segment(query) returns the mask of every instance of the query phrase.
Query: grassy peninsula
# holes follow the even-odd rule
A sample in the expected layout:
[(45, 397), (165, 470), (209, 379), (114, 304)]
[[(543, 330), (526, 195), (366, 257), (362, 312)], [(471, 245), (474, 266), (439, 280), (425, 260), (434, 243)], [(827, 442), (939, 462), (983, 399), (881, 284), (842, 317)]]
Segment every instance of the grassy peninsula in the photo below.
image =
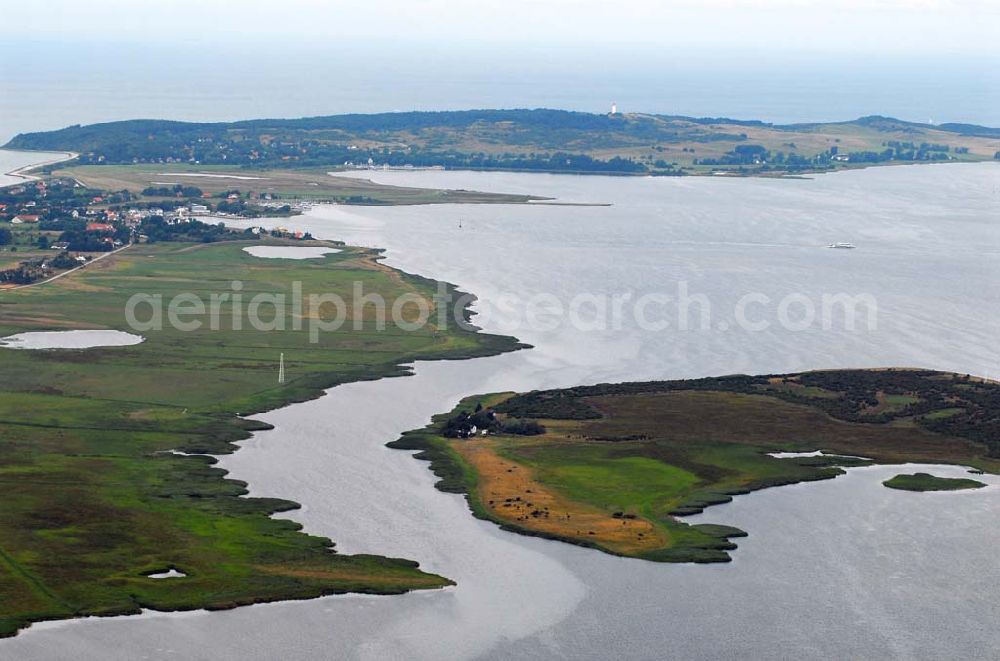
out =
[(842, 122), (784, 124), (716, 117), (691, 117), (633, 112), (598, 114), (549, 109), (511, 109), (338, 115), (295, 119), (261, 119), (220, 123), (197, 123), (155, 120), (131, 120), (18, 135), (7, 144), (7, 148), (78, 151), (80, 165), (140, 165), (145, 171), (165, 172), (160, 166), (186, 165), (267, 170), (404, 167), (646, 175), (732, 174), (737, 175), (776, 175), (904, 163), (985, 161), (1000, 158), (1000, 129), (958, 123), (928, 124), (873, 115)]
[(987, 486), (983, 482), (968, 478), (944, 478), (921, 472), (913, 474), (901, 474), (883, 482), (884, 486), (894, 489), (920, 492), (933, 491), (949, 491), (975, 489)]
[[(995, 473), (1000, 469), (1000, 386), (960, 375), (928, 371), (890, 369), (817, 372), (787, 375), (737, 376), (681, 381), (612, 384), (519, 394), (501, 393), (466, 398), (453, 411), (437, 416), (427, 428), (409, 432), (389, 447), (419, 451), (416, 457), (430, 461), (442, 491), (465, 493), (472, 513), (512, 531), (592, 547), (609, 553), (665, 562), (716, 562), (729, 561), (734, 539), (746, 533), (731, 527), (685, 523), (681, 517), (757, 489), (836, 477), (848, 465), (915, 462), (964, 464)], [(824, 450), (824, 455), (777, 458), (771, 453)]]
[(231, 203), (230, 195), (247, 206), (264, 202), (271, 207), (265, 215), (275, 215), (275, 209), (288, 202), (322, 202), (339, 204), (380, 206), (454, 203), (471, 204), (517, 204), (546, 199), (534, 196), (459, 190), (414, 188), (380, 184), (364, 179), (332, 175), (323, 168), (256, 169), (250, 172), (231, 166), (171, 163), (154, 165), (73, 165), (49, 168), (51, 176), (70, 178), (90, 188), (112, 191), (126, 191), (138, 201), (159, 204), (179, 202), (204, 204), (216, 211), (219, 198), (224, 204)]
[[(337, 555), (330, 540), (302, 533), (298, 524), (270, 516), (298, 506), (286, 500), (246, 497), (247, 484), (227, 478), (209, 454), (233, 453), (237, 442), (263, 426), (239, 417), (314, 397), (335, 384), (407, 373), (402, 363), (414, 360), (488, 355), (517, 348), (513, 339), (433, 326), (417, 331), (378, 330), (367, 308), (354, 314), (341, 331), (324, 333), (315, 344), (293, 322), (321, 314), (319, 310), (286, 311), (286, 332), (264, 332), (247, 325), (235, 331), (229, 321), (232, 302), (223, 303), (220, 329), (148, 331), (142, 344), (127, 347), (34, 351), (0, 349), (0, 622), (0, 635), (9, 635), (37, 620), (136, 613), (141, 610), (222, 609), (253, 603), (347, 592), (394, 593), (449, 585), (448, 579), (421, 571), (415, 562), (372, 555)], [(333, 292), (349, 300), (354, 282), (390, 301), (406, 293), (430, 299), (438, 284), (384, 267), (377, 252), (338, 245), (340, 252), (304, 261), (253, 258), (242, 248), (263, 243), (322, 246), (334, 244), (269, 239), (207, 243), (163, 242), (133, 245), (62, 279), (26, 289), (0, 292), (0, 337), (27, 331), (74, 329), (127, 329), (123, 314), (127, 299), (137, 291), (169, 299), (181, 291), (208, 298), (214, 293), (233, 292), (232, 282), (241, 281), (246, 300), (258, 293), (288, 294), (294, 281), (301, 283), (303, 294)], [(147, 575), (174, 568), (187, 576), (156, 581)], [(277, 383), (279, 354), (284, 353), (287, 382)]]

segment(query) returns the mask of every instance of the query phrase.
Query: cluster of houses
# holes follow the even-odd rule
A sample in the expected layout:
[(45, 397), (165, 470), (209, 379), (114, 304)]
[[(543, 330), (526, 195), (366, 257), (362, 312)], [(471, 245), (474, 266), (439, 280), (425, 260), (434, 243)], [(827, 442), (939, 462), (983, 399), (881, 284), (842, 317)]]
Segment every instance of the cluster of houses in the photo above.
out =
[[(6, 203), (0, 203), (0, 219), (7, 220), (13, 224), (38, 223), (42, 217), (40, 213), (43, 209), (36, 199), (29, 199), (16, 203), (12, 202)], [(6, 192), (13, 196), (19, 196), (33, 192), (38, 196), (44, 198), (47, 186), (43, 181), (30, 185), (22, 185), (8, 188)]]
[[(123, 208), (114, 203), (118, 200), (107, 199), (104, 195), (61, 197), (49, 196), (49, 185), (42, 181), (3, 188), (5, 202), (0, 202), (0, 221), (6, 221), (14, 225), (36, 224), (45, 221), (54, 221), (62, 219), (87, 220), (87, 231), (104, 232), (109, 228), (112, 234), (118, 226), (136, 228), (147, 218), (158, 216), (163, 217), (170, 222), (187, 222), (192, 215), (210, 213), (209, 206), (202, 204), (193, 204), (173, 209), (154, 207), (137, 207)], [(73, 189), (79, 189), (81, 184), (73, 183)], [(108, 208), (110, 203), (116, 208)]]
[[(93, 238), (112, 247), (122, 244), (114, 239), (114, 235), (124, 219), (120, 212), (98, 206), (106, 201), (102, 195), (81, 194), (84, 190), (79, 183), (68, 180), (56, 180), (52, 182), (40, 181), (3, 188), (0, 206), (0, 220), (18, 226), (52, 232), (70, 229), (64, 221), (73, 220), (78, 228)], [(57, 241), (46, 245), (53, 250), (64, 251), (69, 248), (69, 242)]]
[(416, 166), (411, 164), (397, 165), (389, 165), (388, 163), (378, 164), (372, 158), (368, 158), (367, 161), (361, 161), (357, 162), (349, 160), (343, 162), (343, 166), (347, 168), (352, 168), (356, 170), (374, 170), (391, 171), (400, 170), (404, 171), (417, 170), (425, 170), (444, 171), (445, 167), (441, 165), (421, 166)]
[[(225, 213), (199, 200), (192, 200), (154, 204), (142, 204), (125, 192), (109, 193), (87, 190), (80, 182), (70, 179), (56, 179), (48, 181), (36, 181), (0, 189), (0, 222), (8, 222), (14, 225), (40, 225), (39, 230), (53, 232), (71, 229), (66, 221), (72, 220), (78, 233), (82, 230), (88, 236), (88, 243), (101, 242), (111, 248), (121, 246), (121, 229), (128, 229), (136, 236), (146, 219), (161, 218), (169, 225), (192, 222), (200, 217), (235, 217), (236, 213)], [(308, 202), (286, 202), (277, 200), (271, 193), (251, 193), (246, 196), (256, 201), (256, 206), (274, 210), (280, 214), (300, 213), (312, 205)], [(268, 234), (302, 239), (302, 232), (293, 232), (283, 227), (272, 230), (258, 227), (251, 230), (256, 234)], [(71, 246), (65, 241), (61, 240), (48, 245), (51, 249), (63, 251)], [(239, 192), (230, 191), (225, 197), (230, 202), (241, 199)]]
[[(0, 202), (0, 221), (7, 221), (14, 225), (31, 224), (38, 223), (44, 220), (56, 220), (60, 218), (84, 219), (91, 221), (112, 222), (117, 220), (117, 212), (95, 206), (106, 202), (103, 196), (84, 197), (74, 196), (69, 198), (49, 195), (50, 187), (44, 180), (28, 184), (23, 184), (3, 189), (5, 202)], [(79, 183), (73, 183), (72, 188), (80, 188)]]
[(254, 236), (261, 236), (268, 235), (281, 238), (286, 238), (301, 239), (306, 238), (303, 232), (299, 231), (293, 231), (283, 226), (279, 226), (269, 230), (262, 226), (248, 228), (249, 230)]

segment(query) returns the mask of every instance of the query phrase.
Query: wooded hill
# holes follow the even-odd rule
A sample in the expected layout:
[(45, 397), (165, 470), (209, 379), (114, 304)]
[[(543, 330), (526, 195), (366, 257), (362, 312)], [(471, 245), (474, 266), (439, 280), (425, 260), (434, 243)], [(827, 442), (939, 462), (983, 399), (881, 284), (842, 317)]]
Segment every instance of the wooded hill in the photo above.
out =
[(157, 120), (130, 120), (18, 135), (5, 146), (18, 149), (76, 151), (84, 164), (185, 163), (265, 167), (405, 166), (621, 174), (692, 174), (722, 171), (749, 173), (812, 171), (897, 162), (990, 160), (1000, 155), (1000, 129), (966, 124), (929, 125), (876, 116), (846, 122), (779, 125), (758, 121), (642, 114), (601, 114), (545, 109), (518, 109), (352, 114), (294, 119), (261, 119), (221, 123), (197, 123)]

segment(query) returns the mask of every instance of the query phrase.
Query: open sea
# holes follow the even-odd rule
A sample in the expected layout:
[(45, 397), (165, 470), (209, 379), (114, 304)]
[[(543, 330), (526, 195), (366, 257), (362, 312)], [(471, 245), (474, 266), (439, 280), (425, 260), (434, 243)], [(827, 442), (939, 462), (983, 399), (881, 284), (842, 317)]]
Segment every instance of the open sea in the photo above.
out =
[(878, 113), (912, 121), (963, 122), (1000, 126), (1000, 58), (914, 54), (878, 59), (848, 52), (796, 57), (725, 51), (583, 52), (535, 45), (500, 49), (488, 45), (464, 44), (461, 57), (455, 57), (455, 45), (430, 46), (403, 43), (374, 47), (363, 42), (259, 43), (244, 47), (215, 43), (207, 36), (191, 42), (196, 30), (165, 43), (161, 40), (114, 43), (33, 41), (13, 34), (0, 41), (0, 143), (21, 132), (55, 129), (74, 124), (138, 118), (216, 121), (266, 117), (296, 117), (358, 112), (536, 107), (606, 112), (615, 101), (621, 111), (757, 119), (779, 123), (845, 120)]

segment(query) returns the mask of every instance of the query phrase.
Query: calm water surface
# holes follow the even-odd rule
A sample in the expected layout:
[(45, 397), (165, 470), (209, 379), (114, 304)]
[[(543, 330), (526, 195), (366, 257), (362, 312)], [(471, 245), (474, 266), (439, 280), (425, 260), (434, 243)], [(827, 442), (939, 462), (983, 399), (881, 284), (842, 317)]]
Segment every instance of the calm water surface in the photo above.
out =
[(31, 165), (59, 160), (66, 157), (66, 153), (50, 152), (33, 152), (6, 150), (0, 150), (0, 187), (12, 185), (26, 181), (24, 177), (8, 174), (21, 168)]
[(129, 346), (141, 343), (144, 338), (138, 335), (116, 330), (71, 330), (67, 331), (45, 331), (20, 333), (0, 338), (0, 348), (6, 348), (20, 350), (84, 349), (102, 347)]
[[(559, 386), (602, 381), (849, 366), (911, 365), (991, 375), (997, 371), (996, 335), (1000, 328), (1000, 164), (882, 168), (799, 181), (613, 178), (440, 172), (376, 173), (374, 177), (391, 183), (547, 194), (569, 201), (611, 202), (612, 207), (496, 206), (361, 208), (325, 207), (279, 223), (354, 243), (385, 247), (390, 265), (455, 283), (483, 297), (481, 322), (488, 330), (511, 330), (537, 348), (490, 359), (415, 364), (415, 376), (336, 387), (326, 397), (260, 416), (277, 427), (259, 434), (221, 463), (259, 495), (292, 498), (305, 506), (291, 515), (311, 532), (332, 537), (342, 552), (374, 552), (411, 558), (459, 582), (454, 589), (386, 598), (354, 596), (259, 606), (221, 613), (150, 614), (142, 617), (45, 623), (0, 646), (11, 658), (229, 658), (291, 656), (311, 658), (893, 658), (992, 657), (1000, 642), (998, 628), (1000, 479), (986, 475), (987, 489), (953, 494), (917, 494), (884, 489), (881, 480), (914, 467), (862, 467), (832, 481), (765, 490), (710, 509), (697, 520), (736, 525), (750, 532), (726, 566), (663, 565), (613, 557), (563, 544), (511, 535), (469, 516), (461, 498), (436, 492), (427, 465), (382, 445), (472, 392)], [(500, 310), (486, 304), (506, 293), (551, 295), (674, 293), (681, 282), (712, 303), (708, 329), (647, 331), (626, 319), (619, 328), (585, 331), (566, 323), (540, 330), (513, 323), (526, 311), (517, 301)], [(791, 332), (777, 323), (755, 333), (732, 324), (735, 300), (754, 291), (777, 301), (793, 292), (815, 301), (825, 293), (869, 293), (878, 303), (877, 329), (849, 332), (840, 324)], [(854, 251), (827, 250), (835, 240), (858, 244)], [(939, 467), (939, 475), (963, 475), (959, 467)]]
[(391, 48), (365, 40), (310, 42), (283, 39), (255, 40), (244, 46), (223, 43), (210, 32), (191, 30), (164, 44), (135, 34), (135, 43), (38, 41), (13, 33), (0, 43), (0, 145), (18, 133), (56, 129), (71, 125), (141, 118), (212, 121), (384, 111), (546, 107), (606, 113), (614, 100), (622, 111), (752, 119), (783, 123), (845, 120), (878, 113), (915, 121), (968, 122), (1000, 127), (1000, 59), (913, 51), (901, 56), (873, 57), (840, 49), (837, 53), (795, 56), (722, 50), (688, 51), (679, 57), (676, 49), (607, 49), (600, 44), (591, 52), (559, 45), (505, 47), (492, 44), (446, 43), (432, 45), (398, 42)]

